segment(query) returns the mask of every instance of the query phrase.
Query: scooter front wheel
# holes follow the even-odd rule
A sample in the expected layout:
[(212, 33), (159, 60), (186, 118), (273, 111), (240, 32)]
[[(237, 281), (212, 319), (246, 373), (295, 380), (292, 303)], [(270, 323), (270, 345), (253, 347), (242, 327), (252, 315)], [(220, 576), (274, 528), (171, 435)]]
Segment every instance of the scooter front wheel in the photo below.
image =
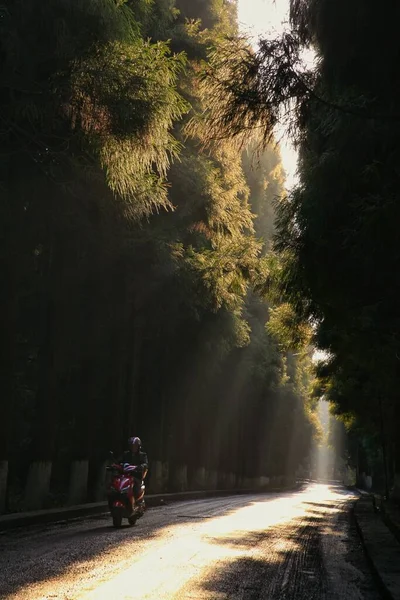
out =
[(128, 518), (129, 525), (134, 526), (136, 523), (138, 516), (136, 515), (134, 515)]

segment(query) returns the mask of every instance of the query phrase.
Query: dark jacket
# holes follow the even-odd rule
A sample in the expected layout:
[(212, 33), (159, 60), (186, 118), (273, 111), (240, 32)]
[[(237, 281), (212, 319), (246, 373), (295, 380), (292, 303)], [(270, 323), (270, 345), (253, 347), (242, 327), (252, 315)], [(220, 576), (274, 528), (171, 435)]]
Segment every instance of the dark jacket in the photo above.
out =
[(147, 454), (143, 450), (139, 450), (139, 452), (133, 453), (129, 450), (123, 453), (121, 460), (121, 462), (128, 463), (134, 466), (143, 466), (143, 472), (146, 472), (148, 469), (148, 461)]

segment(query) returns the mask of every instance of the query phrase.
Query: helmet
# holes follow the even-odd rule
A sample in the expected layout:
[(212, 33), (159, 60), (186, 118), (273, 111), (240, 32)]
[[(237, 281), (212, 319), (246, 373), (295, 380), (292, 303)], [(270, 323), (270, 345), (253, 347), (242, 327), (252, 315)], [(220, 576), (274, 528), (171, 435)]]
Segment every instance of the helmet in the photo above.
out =
[(140, 449), (141, 445), (141, 441), (140, 438), (136, 437), (137, 436), (133, 436), (128, 439), (128, 444), (129, 446), (134, 445), (138, 446)]

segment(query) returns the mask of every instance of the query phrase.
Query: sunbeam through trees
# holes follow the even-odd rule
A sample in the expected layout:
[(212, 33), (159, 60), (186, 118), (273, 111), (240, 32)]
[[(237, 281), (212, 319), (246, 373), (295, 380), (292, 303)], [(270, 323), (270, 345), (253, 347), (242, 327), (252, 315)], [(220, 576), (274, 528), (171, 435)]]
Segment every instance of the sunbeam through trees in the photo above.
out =
[[(0, 147), (2, 322), (1, 353), (0, 497), (2, 509), (36, 508), (103, 497), (104, 462), (110, 449), (119, 452), (131, 432), (140, 433), (151, 457), (150, 490), (167, 490), (251, 486), (261, 478), (292, 478), (310, 450), (315, 424), (315, 402), (311, 398), (312, 369), (308, 335), (297, 336), (297, 352), (278, 338), (286, 314), (273, 280), (280, 267), (271, 253), (276, 198), (284, 193), (284, 174), (275, 140), (256, 156), (257, 135), (239, 143), (232, 138), (210, 139), (208, 121), (216, 112), (206, 75), (208, 66), (229, 39), (239, 39), (235, 2), (212, 0), (199, 3), (163, 0), (132, 2), (59, 0), (29, 3), (7, 0), (0, 7), (2, 77)], [(266, 326), (272, 313), (274, 328)]]

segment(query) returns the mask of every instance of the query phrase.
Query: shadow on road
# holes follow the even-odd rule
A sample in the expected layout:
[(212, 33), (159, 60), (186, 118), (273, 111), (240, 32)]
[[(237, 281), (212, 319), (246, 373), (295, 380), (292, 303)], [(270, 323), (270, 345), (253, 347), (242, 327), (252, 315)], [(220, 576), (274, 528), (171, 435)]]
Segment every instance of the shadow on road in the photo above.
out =
[[(347, 492), (336, 502), (303, 502), (309, 508), (305, 510), (304, 518), (300, 517), (261, 532), (252, 532), (244, 538), (229, 535), (224, 537), (208, 538), (209, 543), (224, 544), (249, 556), (230, 557), (208, 570), (207, 575), (191, 585), (191, 597), (209, 599), (282, 600), (327, 600), (333, 598), (361, 598), (375, 600), (381, 597), (370, 575), (355, 527), (353, 514), (349, 509), (354, 497), (350, 498)], [(326, 570), (327, 546), (335, 557), (329, 565), (330, 571)], [(350, 574), (346, 582), (346, 568)]]
[[(255, 497), (242, 496), (228, 499), (232, 508), (226, 509), (227, 498), (193, 503), (181, 503), (149, 510), (135, 527), (126, 526), (116, 530), (112, 527), (110, 517), (104, 517), (93, 522), (93, 528), (90, 521), (49, 527), (41, 531), (24, 531), (7, 533), (0, 538), (0, 598), (4, 600), (30, 585), (59, 578), (68, 571), (82, 567), (91, 561), (111, 551), (115, 548), (122, 549), (127, 546), (127, 559), (132, 553), (132, 541), (136, 538), (139, 543), (155, 541), (162, 538), (166, 529), (178, 528), (189, 523), (198, 523), (200, 519), (225, 517), (254, 503)], [(196, 507), (199, 513), (190, 514)], [(156, 524), (153, 520), (158, 512)]]
[(328, 586), (321, 545), (323, 526), (328, 517), (322, 515), (321, 517), (297, 518), (287, 524), (280, 525), (262, 532), (254, 532), (245, 539), (217, 538), (213, 541), (218, 544), (226, 544), (233, 549), (248, 550), (251, 556), (225, 560), (209, 572), (205, 580), (198, 580), (198, 588), (191, 592), (195, 598), (198, 591), (200, 598), (242, 598), (248, 600), (272, 599), (321, 600), (326, 597)]
[[(171, 536), (179, 537), (179, 529), (189, 524), (200, 526), (214, 519), (217, 525), (193, 535), (208, 545), (221, 548), (221, 560), (210, 559), (210, 565), (200, 572), (198, 582), (190, 580), (191, 591), (196, 585), (199, 598), (243, 598), (250, 600), (257, 598), (325, 598), (326, 576), (322, 559), (321, 540), (332, 504), (315, 502), (301, 501), (302, 492), (296, 493), (233, 497), (196, 502), (184, 502), (161, 508), (150, 509), (137, 526), (114, 530), (105, 519), (77, 524), (44, 530), (32, 538), (30, 533), (3, 537), (2, 542), (7, 542), (0, 553), (0, 568), (2, 575), (0, 586), (0, 597), (5, 600), (33, 584), (55, 581), (70, 571), (76, 577), (81, 572), (83, 580), (87, 577), (96, 559), (111, 554), (112, 550), (118, 548), (115, 565), (126, 560), (128, 564), (135, 550), (134, 539), (138, 542), (137, 551), (142, 552), (144, 545), (153, 542), (162, 543), (164, 536), (167, 544)], [(231, 524), (223, 519), (248, 507), (256, 520), (250, 524), (245, 516), (249, 513), (243, 512), (243, 530), (230, 530)], [(278, 520), (272, 514), (270, 523), (261, 530), (257, 514), (268, 515), (270, 501), (278, 512)], [(297, 513), (290, 517), (290, 509), (297, 505)], [(221, 518), (227, 528), (220, 529)], [(226, 559), (227, 554), (241, 554)], [(285, 519), (286, 504), (289, 512)]]

